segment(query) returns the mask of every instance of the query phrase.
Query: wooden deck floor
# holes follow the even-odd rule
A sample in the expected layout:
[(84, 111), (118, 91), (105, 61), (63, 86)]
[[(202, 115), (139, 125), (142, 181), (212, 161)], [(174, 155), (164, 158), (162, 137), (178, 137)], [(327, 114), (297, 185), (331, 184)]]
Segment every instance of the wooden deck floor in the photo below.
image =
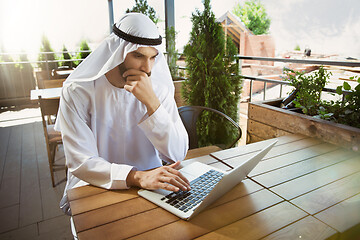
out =
[[(41, 121), (41, 117), (39, 109), (34, 108), (17, 111), (0, 112), (0, 239), (66, 239), (73, 239), (70, 228), (69, 219), (59, 208), (59, 202), (62, 196), (65, 185), (65, 171), (56, 172), (55, 177), (55, 181), (59, 184), (54, 188), (52, 187)], [(246, 139), (247, 104), (242, 104), (239, 112), (240, 118), (240, 123), (243, 133), (239, 145), (245, 145)], [(59, 162), (64, 161), (62, 148), (60, 148), (56, 156)]]
[[(41, 122), (40, 114), (38, 108), (17, 112), (6, 112), (0, 114), (0, 239), (73, 239), (70, 228), (69, 217), (64, 214), (59, 208), (59, 202), (62, 196), (65, 185), (65, 171), (56, 172), (55, 177), (57, 185), (54, 189), (52, 186)], [(64, 162), (62, 147), (60, 148), (57, 154), (57, 162)]]

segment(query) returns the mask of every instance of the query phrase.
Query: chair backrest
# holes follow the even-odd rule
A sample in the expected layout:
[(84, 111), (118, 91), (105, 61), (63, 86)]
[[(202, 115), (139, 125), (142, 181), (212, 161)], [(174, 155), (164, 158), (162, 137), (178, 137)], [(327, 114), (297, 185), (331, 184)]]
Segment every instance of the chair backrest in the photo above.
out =
[(39, 89), (54, 88), (62, 87), (63, 86), (63, 82), (67, 79), (63, 78), (61, 79), (38, 79), (38, 87)]
[(236, 128), (238, 133), (236, 138), (232, 143), (225, 147), (225, 149), (233, 147), (240, 138), (242, 134), (241, 128), (240, 127), (235, 121), (225, 114), (215, 109), (210, 108), (201, 106), (183, 106), (178, 108), (179, 113), (183, 123), (188, 133), (189, 137), (189, 149), (199, 148), (198, 147), (197, 122), (197, 121), (199, 117), (203, 111), (210, 111), (220, 115), (222, 117), (226, 119)]
[(46, 128), (46, 123), (51, 123), (53, 122), (51, 118), (52, 116), (56, 116), (58, 111), (60, 98), (56, 98), (46, 99), (39, 96), (38, 100), (40, 107), (43, 123), (43, 127)]

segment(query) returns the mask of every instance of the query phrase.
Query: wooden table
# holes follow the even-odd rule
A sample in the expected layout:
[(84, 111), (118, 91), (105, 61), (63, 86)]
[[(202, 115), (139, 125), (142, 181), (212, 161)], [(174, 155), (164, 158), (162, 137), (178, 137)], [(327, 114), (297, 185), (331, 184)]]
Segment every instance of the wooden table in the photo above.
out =
[[(189, 221), (184, 221), (142, 198), (137, 195), (137, 189), (110, 191), (91, 186), (86, 186), (68, 191), (74, 221), (79, 239), (121, 239), (125, 238), (138, 239), (258, 239), (340, 239), (357, 239), (360, 235), (360, 158), (359, 153), (349, 151), (313, 138), (309, 138), (302, 135), (290, 135), (278, 137), (278, 142), (246, 179), (212, 205)], [(183, 164), (188, 164), (193, 161), (200, 161), (228, 171), (230, 169), (216, 159), (220, 159), (233, 166), (261, 149), (269, 141), (263, 141), (236, 148), (221, 151), (197, 158), (184, 161)]]
[(30, 100), (38, 100), (38, 96), (40, 96), (45, 99), (50, 98), (60, 98), (62, 87), (57, 87), (59, 88), (53, 88), (39, 89), (31, 90)]

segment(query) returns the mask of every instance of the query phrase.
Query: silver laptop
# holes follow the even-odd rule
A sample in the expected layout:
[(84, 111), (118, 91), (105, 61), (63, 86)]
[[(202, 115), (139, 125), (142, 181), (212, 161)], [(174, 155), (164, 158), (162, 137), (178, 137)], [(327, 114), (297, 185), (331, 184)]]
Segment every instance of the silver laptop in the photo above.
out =
[(188, 220), (209, 205), (222, 196), (243, 180), (277, 142), (277, 139), (264, 148), (258, 153), (227, 173), (221, 170), (199, 162), (192, 163), (179, 170), (190, 182), (191, 190), (189, 191), (183, 191), (173, 192), (161, 189), (157, 190), (146, 190), (142, 189), (138, 191), (138, 194), (168, 211), (183, 219)]

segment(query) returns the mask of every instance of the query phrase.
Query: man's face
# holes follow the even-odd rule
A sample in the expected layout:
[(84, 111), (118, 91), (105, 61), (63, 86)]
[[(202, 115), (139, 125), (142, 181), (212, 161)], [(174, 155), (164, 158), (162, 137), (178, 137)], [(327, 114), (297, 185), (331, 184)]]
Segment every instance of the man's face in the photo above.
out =
[(124, 62), (119, 66), (122, 75), (126, 70), (131, 69), (135, 69), (147, 73), (150, 77), (152, 68), (155, 62), (155, 59), (158, 54), (158, 50), (152, 47), (141, 47), (136, 50), (127, 54), (127, 55)]

